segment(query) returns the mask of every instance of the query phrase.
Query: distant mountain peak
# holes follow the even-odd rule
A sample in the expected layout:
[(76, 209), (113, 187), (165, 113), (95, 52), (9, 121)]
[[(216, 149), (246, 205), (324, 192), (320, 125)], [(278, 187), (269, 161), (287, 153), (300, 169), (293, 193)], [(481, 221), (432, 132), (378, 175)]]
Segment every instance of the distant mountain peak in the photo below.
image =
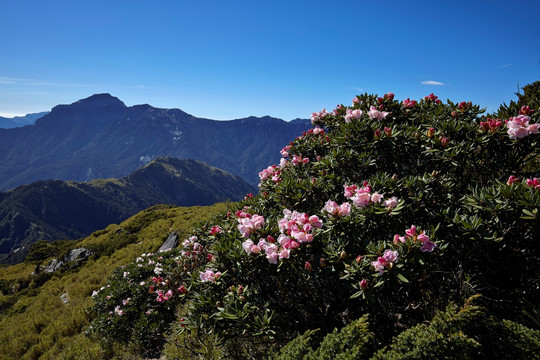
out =
[(119, 98), (113, 96), (108, 93), (102, 93), (100, 94), (95, 94), (87, 98), (77, 101), (72, 105), (80, 105), (97, 107), (102, 106), (118, 106), (127, 107)]

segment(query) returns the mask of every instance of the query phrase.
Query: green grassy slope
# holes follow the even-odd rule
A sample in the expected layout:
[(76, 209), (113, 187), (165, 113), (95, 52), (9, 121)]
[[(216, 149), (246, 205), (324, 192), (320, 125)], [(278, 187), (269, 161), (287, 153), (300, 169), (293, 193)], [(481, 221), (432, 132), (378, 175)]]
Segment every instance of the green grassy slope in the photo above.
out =
[[(84, 247), (98, 252), (79, 268), (50, 275), (40, 274), (36, 276), (30, 275), (36, 267), (35, 263), (23, 263), (0, 269), (0, 282), (2, 294), (0, 298), (0, 359), (58, 359), (62, 358), (85, 359), (107, 358), (111, 356), (111, 349), (105, 349), (85, 336), (83, 332), (89, 321), (86, 310), (91, 304), (91, 293), (102, 285), (113, 269), (129, 262), (142, 253), (156, 251), (171, 231), (175, 231), (182, 237), (199, 222), (227, 209), (227, 204), (221, 203), (208, 207), (193, 207), (187, 208), (167, 206), (156, 206), (141, 212), (118, 225), (114, 224), (64, 248), (64, 253), (71, 248)], [(62, 294), (69, 299), (66, 305), (61, 298)]]

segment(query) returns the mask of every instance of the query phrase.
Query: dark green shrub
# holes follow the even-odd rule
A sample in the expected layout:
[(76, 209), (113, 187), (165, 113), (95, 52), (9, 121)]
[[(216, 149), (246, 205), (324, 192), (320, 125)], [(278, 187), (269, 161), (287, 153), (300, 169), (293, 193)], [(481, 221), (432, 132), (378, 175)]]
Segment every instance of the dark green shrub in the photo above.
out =
[[(320, 329), (310, 335), (317, 344), (328, 334), (370, 313), (370, 330), (379, 349), (405, 330), (431, 332), (434, 340), (447, 333), (452, 338), (437, 347), (442, 357), (454, 348), (472, 356), (478, 352), (477, 340), (461, 334), (460, 322), (452, 331), (436, 327), (416, 328), (418, 324), (427, 322), (451, 303), (462, 303), (473, 294), (484, 293), (491, 303), (489, 307), (490, 316), (519, 323), (536, 330), (538, 326), (527, 314), (539, 314), (540, 276), (537, 264), (540, 258), (538, 209), (540, 204), (539, 170), (534, 161), (540, 154), (538, 143), (538, 112), (498, 122), (481, 116), (481, 107), (465, 102), (444, 104), (432, 94), (417, 102), (393, 100), (393, 93), (381, 97), (365, 94), (355, 98), (351, 107), (340, 105), (331, 113), (324, 111), (312, 114), (313, 128), (282, 149), (281, 163), (261, 171), (260, 195), (248, 197), (235, 210), (193, 231), (205, 257), (191, 264), (188, 271), (168, 271), (167, 279), (174, 284), (185, 283), (190, 290), (180, 301), (183, 310), (179, 331), (192, 340), (219, 339), (225, 357), (259, 358), (277, 349), (306, 331)], [(417, 343), (419, 354), (423, 354), (423, 343)], [(122, 326), (130, 327), (138, 321), (131, 321)]]

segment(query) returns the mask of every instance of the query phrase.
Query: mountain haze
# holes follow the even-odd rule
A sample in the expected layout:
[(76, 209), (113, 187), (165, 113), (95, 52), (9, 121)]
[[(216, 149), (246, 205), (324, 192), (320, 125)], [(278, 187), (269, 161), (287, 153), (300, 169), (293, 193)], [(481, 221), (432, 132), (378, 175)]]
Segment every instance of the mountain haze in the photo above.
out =
[(23, 260), (31, 244), (40, 240), (76, 239), (87, 235), (112, 223), (118, 223), (138, 212), (155, 204), (166, 204), (182, 206), (209, 205), (229, 199), (235, 201), (239, 200), (247, 193), (257, 190), (239, 177), (196, 160), (181, 160), (169, 158), (158, 158), (130, 175), (120, 179), (100, 179), (86, 183), (56, 180), (40, 181), (27, 185), (23, 185), (7, 192), (0, 193), (0, 263), (12, 263)]
[(155, 158), (165, 156), (183, 159), (197, 159), (242, 177), (255, 186), (258, 181), (258, 172), (267, 166), (278, 162), (280, 157), (279, 150), (309, 127), (309, 120), (297, 120), (289, 122), (267, 116), (259, 118), (255, 117), (226, 121), (218, 121), (194, 117), (178, 109), (158, 109), (148, 105), (139, 105), (128, 107), (119, 99), (108, 94), (97, 94), (69, 105), (60, 105), (53, 108), (51, 112), (36, 121), (35, 125), (11, 129), (0, 129), (0, 190), (6, 190), (42, 179), (56, 179), (86, 181), (101, 178), (125, 176)]
[(34, 124), (36, 120), (42, 117), (49, 112), (41, 112), (37, 113), (28, 114), (24, 116), (17, 116), (12, 118), (0, 117), (0, 128), (6, 128), (6, 129), (10, 128), (21, 127), (26, 125), (30, 125)]

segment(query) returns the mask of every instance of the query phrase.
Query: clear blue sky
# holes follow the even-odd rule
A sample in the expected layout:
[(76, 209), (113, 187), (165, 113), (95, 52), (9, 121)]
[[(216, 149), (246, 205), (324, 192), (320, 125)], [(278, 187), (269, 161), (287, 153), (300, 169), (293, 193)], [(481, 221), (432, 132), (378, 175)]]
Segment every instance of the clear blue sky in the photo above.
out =
[(96, 93), (108, 92), (130, 105), (147, 103), (155, 107), (178, 108), (199, 117), (222, 119), (269, 115), (289, 120), (299, 117), (308, 118), (312, 112), (341, 103), (348, 105), (356, 94), (365, 92), (383, 94), (392, 90), (398, 99), (418, 99), (433, 92), (443, 100), (472, 101), (494, 111), (500, 104), (516, 98), (517, 86), (540, 80), (540, 0), (398, 1), (325, 1), (147, 0), (69, 1), (47, 0), (0, 0), (0, 115), (7, 116), (49, 110), (57, 104), (68, 104)]

